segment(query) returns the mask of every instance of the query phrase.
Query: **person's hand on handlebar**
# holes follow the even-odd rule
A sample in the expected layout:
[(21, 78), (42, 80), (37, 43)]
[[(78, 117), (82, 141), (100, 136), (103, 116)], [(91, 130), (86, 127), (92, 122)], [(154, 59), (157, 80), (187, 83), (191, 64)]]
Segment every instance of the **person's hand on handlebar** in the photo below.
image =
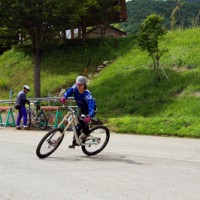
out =
[(87, 116), (82, 120), (86, 123), (88, 123), (93, 119), (91, 117)]
[(64, 104), (66, 103), (66, 100), (63, 96), (60, 100), (61, 103)]
[(26, 103), (30, 105), (30, 101), (28, 100), (26, 100)]

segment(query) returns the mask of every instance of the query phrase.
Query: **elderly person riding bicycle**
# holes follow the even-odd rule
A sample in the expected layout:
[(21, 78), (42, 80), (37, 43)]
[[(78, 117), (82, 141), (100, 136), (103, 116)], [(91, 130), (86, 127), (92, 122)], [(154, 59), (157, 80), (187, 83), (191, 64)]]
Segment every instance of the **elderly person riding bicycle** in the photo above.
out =
[[(74, 96), (77, 106), (80, 108), (80, 115), (83, 114), (86, 116), (83, 120), (79, 119), (79, 124), (77, 128), (77, 132), (81, 140), (86, 140), (86, 139), (89, 135), (89, 128), (88, 124), (92, 119), (95, 115), (96, 111), (96, 103), (92, 96), (90, 92), (87, 88), (87, 78), (83, 76), (78, 76), (76, 79), (76, 84), (71, 87), (64, 93), (64, 97), (61, 98), (61, 103), (65, 103), (67, 98), (71, 96)], [(74, 137), (72, 144), (73, 145), (69, 145), (69, 148), (75, 148), (76, 144), (77, 146), (76, 141)], [(82, 130), (82, 134), (81, 132)]]

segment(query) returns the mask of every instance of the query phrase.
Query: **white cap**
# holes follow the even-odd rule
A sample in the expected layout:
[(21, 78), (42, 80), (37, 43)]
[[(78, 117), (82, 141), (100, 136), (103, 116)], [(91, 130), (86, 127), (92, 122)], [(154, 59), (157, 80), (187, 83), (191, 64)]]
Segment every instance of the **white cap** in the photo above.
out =
[(30, 87), (28, 85), (24, 85), (23, 88), (24, 89), (28, 89), (26, 90), (30, 91)]

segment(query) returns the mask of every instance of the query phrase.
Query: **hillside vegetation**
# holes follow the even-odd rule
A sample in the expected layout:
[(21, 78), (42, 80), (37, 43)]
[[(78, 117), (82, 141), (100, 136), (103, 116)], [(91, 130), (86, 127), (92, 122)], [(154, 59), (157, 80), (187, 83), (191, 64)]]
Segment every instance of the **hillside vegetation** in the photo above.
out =
[[(47, 52), (43, 54), (42, 75), (42, 92), (43, 96), (48, 95), (49, 90), (53, 93), (58, 93), (63, 86), (67, 87), (68, 81), (73, 82), (76, 76), (82, 72), (90, 56), (92, 60), (89, 72), (93, 72), (100, 63), (105, 60), (113, 60), (112, 64), (108, 66), (96, 76), (91, 79), (89, 86), (90, 90), (97, 101), (98, 111), (97, 117), (104, 121), (112, 130), (122, 133), (134, 133), (139, 134), (162, 135), (196, 137), (200, 137), (200, 114), (199, 110), (200, 104), (200, 62), (200, 28), (195, 29), (178, 30), (173, 33), (169, 32), (161, 43), (163, 46), (167, 45), (168, 51), (161, 60), (163, 67), (169, 78), (169, 82), (164, 76), (158, 85), (154, 85), (154, 79), (151, 68), (152, 62), (147, 53), (139, 50), (133, 37), (103, 40), (103, 43), (96, 41), (91, 41), (84, 45), (70, 45), (63, 47), (58, 47), (53, 50)], [(13, 49), (3, 54), (0, 58), (0, 84), (1, 98), (7, 96), (11, 87), (16, 91), (20, 89), (21, 85), (26, 83), (33, 87), (33, 76), (32, 72), (33, 66), (30, 56)]]
[(179, 27), (184, 28), (195, 27), (199, 26), (200, 6), (200, 1), (198, 0), (183, 0), (179, 1), (171, 0), (132, 0), (127, 2), (127, 8), (128, 18), (127, 22), (121, 23), (119, 25), (121, 28), (129, 34), (137, 33), (141, 24), (145, 18), (153, 13), (156, 13), (164, 17), (164, 23), (167, 28), (167, 29), (171, 29), (171, 17), (173, 12), (175, 18), (175, 22), (174, 25), (177, 29)]
[[(134, 41), (133, 39), (127, 38), (116, 40), (111, 38), (103, 41), (101, 40), (90, 40), (85, 43), (78, 41), (70, 41), (66, 44), (54, 44), (45, 47), (42, 55), (41, 78), (41, 95), (44, 97), (51, 93), (51, 95), (55, 95), (59, 93), (60, 89), (68, 87), (73, 83), (76, 76), (82, 74), (89, 60), (91, 59), (89, 67), (89, 73), (92, 74), (96, 69), (98, 65), (102, 64), (103, 61), (108, 60), (115, 60), (119, 56), (123, 55), (133, 47)], [(0, 56), (0, 99), (8, 99), (9, 95), (9, 90), (12, 88), (14, 91), (14, 98), (16, 97), (18, 89), (19, 91), (23, 84), (28, 84), (32, 89), (33, 87), (33, 62), (31, 53), (26, 50), (28, 48), (24, 47), (22, 51), (18, 49), (14, 48)], [(33, 96), (33, 88), (29, 94), (29, 96)]]

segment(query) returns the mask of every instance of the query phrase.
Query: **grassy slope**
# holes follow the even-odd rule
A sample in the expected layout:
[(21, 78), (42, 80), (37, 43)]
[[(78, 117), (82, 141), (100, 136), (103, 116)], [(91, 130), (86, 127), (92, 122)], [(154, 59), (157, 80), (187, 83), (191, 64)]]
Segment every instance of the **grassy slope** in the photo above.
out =
[(198, 96), (200, 88), (200, 52), (200, 29), (193, 30), (177, 31), (173, 33), (169, 33), (163, 42), (163, 46), (167, 41), (169, 51), (161, 61), (164, 64), (166, 72), (169, 76), (170, 82), (163, 78), (158, 86), (154, 86), (153, 77), (149, 68), (151, 61), (148, 57), (145, 52), (141, 52), (137, 48), (133, 49), (125, 55), (119, 58), (97, 78), (92, 83), (92, 87), (94, 94), (98, 100), (100, 113), (105, 116), (106, 115), (108, 124), (116, 131), (121, 132), (143, 134), (170, 135), (200, 137), (200, 114), (199, 109), (200, 105), (200, 101)]
[[(44, 52), (42, 57), (41, 76), (41, 96), (47, 96), (49, 92), (53, 95), (58, 94), (61, 88), (69, 87), (74, 80), (76, 76), (82, 73), (88, 62), (91, 57), (91, 63), (89, 67), (89, 73), (93, 73), (99, 64), (106, 60), (113, 60), (120, 55), (122, 55), (128, 51), (133, 45), (134, 41), (130, 43), (128, 38), (124, 38), (117, 40), (111, 38), (105, 41), (95, 40), (88, 41), (88, 44), (80, 44), (76, 43), (63, 45), (55, 45), (48, 48)], [(33, 67), (32, 56), (13, 49), (0, 56), (0, 99), (8, 99), (10, 87), (14, 90), (14, 98), (16, 97), (17, 93), (21, 88), (23, 84), (28, 84), (33, 89)], [(33, 96), (33, 90), (31, 90), (29, 96)]]
[[(167, 44), (169, 51), (161, 61), (169, 77), (170, 83), (164, 77), (158, 86), (155, 86), (151, 70), (151, 60), (145, 52), (141, 52), (134, 44), (133, 38), (128, 38), (117, 40), (111, 39), (101, 43), (92, 41), (87, 45), (59, 48), (47, 53), (43, 56), (42, 71), (42, 95), (47, 96), (49, 91), (53, 93), (57, 92), (70, 81), (71, 83), (76, 76), (82, 72), (89, 58), (92, 57), (92, 62), (90, 68), (91, 72), (104, 60), (115, 60), (115, 62), (105, 69), (96, 77), (92, 79), (89, 87), (97, 101), (98, 107), (98, 113), (97, 117), (103, 118), (112, 129), (119, 132), (143, 134), (170, 135), (183, 136), (200, 137), (199, 109), (200, 103), (199, 99), (200, 81), (199, 77), (200, 73), (200, 29), (189, 29), (191, 30), (177, 31), (172, 33), (168, 33), (167, 37), (162, 41), (162, 45)], [(20, 89), (21, 85), (26, 83), (33, 87), (33, 76), (32, 71), (33, 65), (30, 56), (24, 54), (13, 50), (6, 53), (0, 57), (0, 98), (8, 96), (8, 90), (12, 87), (15, 91)]]

